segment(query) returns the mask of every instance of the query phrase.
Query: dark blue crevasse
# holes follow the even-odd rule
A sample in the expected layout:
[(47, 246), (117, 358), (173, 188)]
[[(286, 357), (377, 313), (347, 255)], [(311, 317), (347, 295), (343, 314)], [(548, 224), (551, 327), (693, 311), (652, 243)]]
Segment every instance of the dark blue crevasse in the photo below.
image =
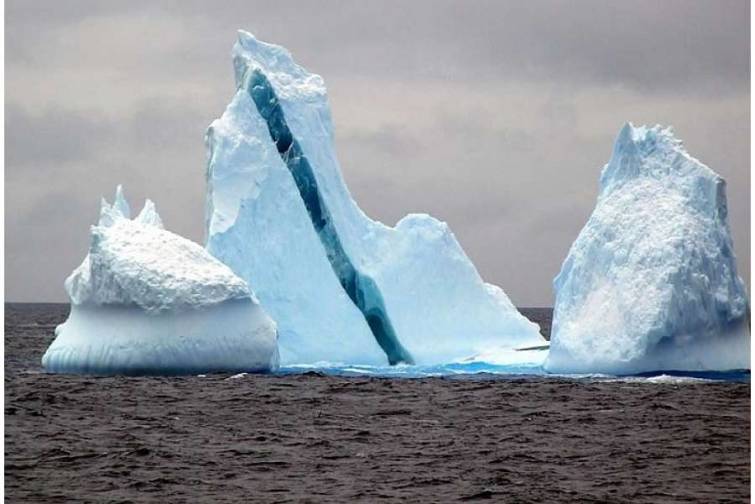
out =
[(373, 279), (357, 270), (346, 253), (338, 235), (331, 215), (320, 193), (312, 167), (299, 144), (288, 127), (281, 105), (268, 79), (259, 69), (254, 69), (246, 82), (246, 89), (267, 125), (271, 136), (282, 159), (292, 175), (310, 217), (312, 223), (325, 249), (329, 261), (340, 283), (352, 301), (363, 314), (377, 342), (386, 354), (391, 365), (399, 363), (413, 363), (412, 357), (399, 341), (386, 310), (382, 294)]

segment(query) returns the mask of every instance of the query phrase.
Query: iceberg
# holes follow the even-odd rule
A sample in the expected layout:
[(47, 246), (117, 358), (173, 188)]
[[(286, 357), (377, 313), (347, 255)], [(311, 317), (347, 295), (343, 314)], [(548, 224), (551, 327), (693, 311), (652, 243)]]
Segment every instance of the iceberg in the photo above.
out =
[(538, 326), (520, 314), (502, 290), (483, 281), (446, 224), (424, 214), (411, 214), (391, 228), (366, 216), (351, 197), (343, 179), (335, 153), (333, 129), (324, 81), (295, 63), (287, 49), (257, 40), (254, 36), (241, 30), (232, 52), (237, 92), (221, 117), (209, 126), (206, 137), (208, 152), (207, 176), (206, 249), (254, 287), (263, 307), (278, 323), (281, 362), (286, 365), (334, 362), (364, 365), (411, 363), (430, 365), (470, 359), (482, 354), (509, 355), (508, 349), (543, 345)]
[(551, 344), (545, 367), (549, 372), (630, 374), (662, 370), (691, 371), (750, 369), (749, 307), (743, 281), (739, 278), (727, 218), (726, 185), (724, 179), (687, 153), (670, 128), (635, 126), (627, 123), (618, 135), (611, 159), (602, 170), (599, 195), (595, 209), (570, 250), (554, 283), (556, 294)]
[(149, 374), (165, 375), (216, 372), (258, 372), (275, 370), (278, 364), (276, 324), (265, 314), (247, 283), (199, 245), (165, 230), (153, 203), (147, 200), (142, 211), (132, 221), (129, 206), (119, 185), (112, 206), (103, 199), (99, 224), (91, 227), (91, 242), (88, 255), (66, 281), (65, 286), (71, 301), (71, 311), (67, 320), (56, 328), (56, 337), (42, 358), (43, 367), (49, 372), (134, 375)]

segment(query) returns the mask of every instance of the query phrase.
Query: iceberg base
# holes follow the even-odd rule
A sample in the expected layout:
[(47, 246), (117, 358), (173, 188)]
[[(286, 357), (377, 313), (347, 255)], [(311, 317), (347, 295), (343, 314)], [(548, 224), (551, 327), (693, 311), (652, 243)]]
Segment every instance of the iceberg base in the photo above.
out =
[(629, 375), (652, 372), (668, 371), (687, 372), (744, 370), (750, 368), (750, 335), (747, 320), (740, 320), (712, 334), (681, 336), (665, 339), (653, 347), (647, 350), (646, 354), (629, 360), (623, 360), (606, 356), (601, 359), (600, 355), (573, 355), (567, 350), (551, 342), (551, 349), (545, 363), (545, 370), (551, 373), (566, 374), (598, 373), (616, 375)]
[(99, 306), (73, 305), (67, 321), (56, 328), (56, 338), (41, 359), (44, 367), (48, 372), (112, 375), (180, 375), (219, 372), (264, 372), (276, 370), (279, 363), (276, 326), (261, 308), (248, 299), (226, 301), (212, 306), (159, 313), (150, 313), (134, 306)]

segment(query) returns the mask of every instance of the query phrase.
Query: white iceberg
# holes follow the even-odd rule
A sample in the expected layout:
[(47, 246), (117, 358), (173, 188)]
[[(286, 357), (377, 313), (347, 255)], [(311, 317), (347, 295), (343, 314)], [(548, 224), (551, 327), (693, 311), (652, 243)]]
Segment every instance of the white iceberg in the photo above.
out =
[(297, 65), (284, 48), (256, 40), (251, 34), (241, 31), (233, 52), (237, 92), (221, 118), (213, 122), (206, 135), (209, 154), (207, 174), (207, 249), (255, 288), (263, 306), (278, 323), (282, 364), (303, 364), (321, 361), (373, 365), (406, 362), (428, 365), (466, 359), (494, 350), (543, 345), (538, 326), (522, 316), (500, 288), (484, 283), (446, 224), (425, 215), (409, 215), (392, 228), (368, 218), (352, 199), (342, 177), (334, 149), (333, 127), (323, 79)]
[(690, 156), (669, 129), (638, 127), (627, 124), (616, 139), (611, 160), (602, 170), (597, 204), (589, 220), (572, 246), (559, 274), (554, 281), (556, 296), (550, 352), (544, 367), (550, 372), (627, 374), (663, 370), (695, 371), (750, 369), (749, 307), (743, 282), (738, 276), (727, 216), (725, 181), (702, 163)]
[(56, 328), (56, 337), (42, 358), (43, 367), (51, 372), (108, 374), (191, 374), (211, 372), (273, 371), (278, 365), (276, 325), (264, 312), (246, 283), (199, 245), (165, 230), (152, 202), (148, 200), (140, 214), (131, 221), (129, 207), (119, 186), (113, 206), (103, 200), (99, 224), (91, 227), (91, 246), (86, 258), (64, 283), (71, 300), (71, 311), (67, 321)]

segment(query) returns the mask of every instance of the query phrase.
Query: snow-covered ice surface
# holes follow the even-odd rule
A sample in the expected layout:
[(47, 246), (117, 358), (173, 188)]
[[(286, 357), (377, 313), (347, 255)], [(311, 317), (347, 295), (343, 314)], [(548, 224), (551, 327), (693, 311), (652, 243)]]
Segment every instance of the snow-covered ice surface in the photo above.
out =
[(370, 219), (361, 211), (348, 192), (335, 154), (332, 122), (324, 81), (296, 64), (286, 49), (256, 40), (251, 34), (241, 31), (233, 52), (237, 91), (222, 117), (212, 123), (206, 135), (209, 154), (207, 174), (207, 249), (253, 286), (263, 306), (279, 325), (281, 360), (285, 365), (310, 364), (322, 361), (378, 366), (401, 361), (427, 366), (460, 361), (486, 353), (507, 356), (506, 349), (543, 345), (537, 326), (521, 315), (500, 288), (484, 283), (446, 224), (426, 215), (410, 214), (392, 228)]
[(148, 200), (140, 214), (132, 221), (129, 207), (119, 185), (113, 206), (103, 200), (99, 224), (91, 227), (91, 243), (88, 255), (66, 281), (65, 286), (71, 300), (71, 310), (68, 320), (56, 328), (56, 338), (43, 356), (42, 364), (50, 372), (110, 374), (189, 374), (216, 371), (268, 371), (277, 368), (278, 358), (275, 324), (264, 312), (246, 283), (199, 245), (165, 230), (152, 202)]
[(737, 275), (735, 258), (727, 218), (725, 183), (721, 177), (688, 154), (669, 129), (654, 127), (636, 127), (627, 123), (616, 139), (611, 160), (602, 170), (597, 204), (589, 220), (572, 246), (559, 274), (554, 281), (556, 295), (550, 353), (544, 367), (551, 372), (630, 374), (661, 370), (718, 371), (750, 368), (749, 309), (743, 282)]

